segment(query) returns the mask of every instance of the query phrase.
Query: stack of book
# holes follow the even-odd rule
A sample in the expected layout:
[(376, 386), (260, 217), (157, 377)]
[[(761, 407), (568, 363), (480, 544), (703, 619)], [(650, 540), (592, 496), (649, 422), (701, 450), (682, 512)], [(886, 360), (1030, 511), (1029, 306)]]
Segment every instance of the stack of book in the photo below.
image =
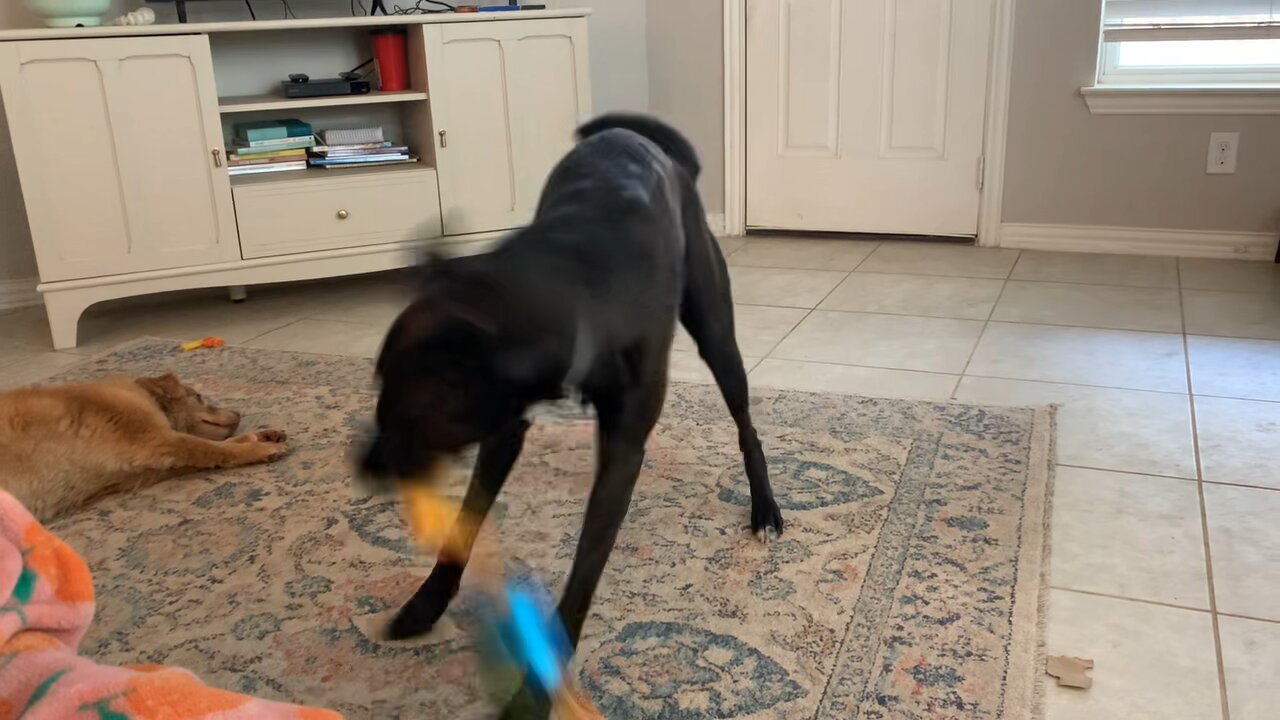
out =
[(307, 169), (307, 150), (316, 144), (311, 125), (298, 120), (288, 119), (239, 123), (234, 126), (236, 136), (233, 150), (228, 157), (229, 174), (236, 175)]
[(398, 164), (416, 162), (417, 158), (409, 154), (407, 147), (384, 139), (381, 128), (364, 128), (357, 131), (326, 131), (324, 135), (325, 144), (312, 147), (309, 152), (309, 162), (313, 167), (322, 168), (364, 167), (376, 165)]

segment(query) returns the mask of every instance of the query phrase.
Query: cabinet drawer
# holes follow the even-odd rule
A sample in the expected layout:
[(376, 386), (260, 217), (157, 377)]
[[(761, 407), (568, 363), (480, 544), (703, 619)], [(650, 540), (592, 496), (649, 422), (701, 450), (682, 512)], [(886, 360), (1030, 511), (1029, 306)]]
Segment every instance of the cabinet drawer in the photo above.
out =
[(363, 170), (314, 170), (270, 176), (250, 176), (233, 179), (233, 191), (242, 255), (245, 259), (440, 237), (442, 230), (436, 170), (413, 165)]

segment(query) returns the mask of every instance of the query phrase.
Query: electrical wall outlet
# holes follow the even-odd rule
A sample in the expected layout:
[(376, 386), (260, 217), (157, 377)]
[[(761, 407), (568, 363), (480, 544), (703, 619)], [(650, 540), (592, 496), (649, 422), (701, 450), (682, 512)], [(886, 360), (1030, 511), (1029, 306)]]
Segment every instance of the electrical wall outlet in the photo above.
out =
[(1211, 134), (1210, 140), (1206, 173), (1211, 174), (1235, 174), (1237, 167), (1237, 162), (1240, 139), (1240, 133), (1215, 132)]

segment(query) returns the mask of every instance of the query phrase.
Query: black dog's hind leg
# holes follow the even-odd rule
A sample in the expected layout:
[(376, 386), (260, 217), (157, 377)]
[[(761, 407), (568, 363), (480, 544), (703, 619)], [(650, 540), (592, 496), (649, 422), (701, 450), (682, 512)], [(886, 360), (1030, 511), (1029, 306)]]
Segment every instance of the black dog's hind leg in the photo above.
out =
[[(440, 557), (426, 580), (397, 614), (385, 631), (389, 639), (405, 639), (428, 633), (444, 613), (456, 593), (479, 528), (479, 521), (455, 527), (452, 532), (460, 534), (459, 557)], [(481, 443), (473, 473), (462, 504), (462, 512), (469, 517), (481, 520), (487, 515), (520, 453), (529, 423), (522, 418), (509, 424), (496, 434)]]
[(774, 497), (762, 448), (750, 415), (747, 376), (737, 343), (734, 328), (734, 308), (726, 264), (718, 244), (705, 223), (700, 204), (694, 197), (696, 208), (686, 207), (686, 273), (680, 320), (696, 343), (699, 353), (711, 371), (738, 429), (739, 446), (743, 456), (751, 494), (751, 529), (767, 542), (770, 529), (781, 536), (784, 521)]
[[(666, 354), (669, 348), (656, 349), (642, 376), (648, 378), (622, 391), (621, 398), (592, 399), (598, 413), (597, 444), (597, 475), (589, 497), (579, 541), (567, 583), (559, 605), (559, 613), (571, 646), (576, 649), (596, 589), (627, 513), (633, 492), (644, 458), (647, 439), (661, 412), (666, 392)], [(527, 681), (505, 710), (502, 718), (545, 718), (550, 710), (549, 699), (532, 689)]]

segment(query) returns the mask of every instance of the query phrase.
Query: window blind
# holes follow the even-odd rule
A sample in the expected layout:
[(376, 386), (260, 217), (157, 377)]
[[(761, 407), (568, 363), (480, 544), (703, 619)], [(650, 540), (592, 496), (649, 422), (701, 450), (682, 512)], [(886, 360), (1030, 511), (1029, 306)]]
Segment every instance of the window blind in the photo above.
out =
[(1280, 39), (1280, 0), (1104, 0), (1103, 35), (1106, 42), (1237, 39)]

